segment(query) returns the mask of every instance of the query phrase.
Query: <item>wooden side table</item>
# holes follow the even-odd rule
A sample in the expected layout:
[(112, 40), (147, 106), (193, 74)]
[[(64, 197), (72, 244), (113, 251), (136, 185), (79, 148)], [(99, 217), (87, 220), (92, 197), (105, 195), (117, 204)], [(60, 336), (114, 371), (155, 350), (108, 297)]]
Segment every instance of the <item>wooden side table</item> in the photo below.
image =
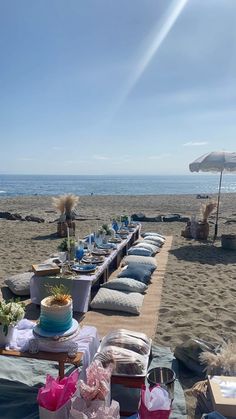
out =
[(37, 353), (33, 354), (27, 351), (26, 352), (22, 352), (13, 350), (10, 350), (0, 349), (0, 355), (5, 356), (11, 356), (28, 358), (42, 360), (54, 361), (58, 362), (59, 366), (59, 377), (60, 379), (64, 378), (65, 364), (65, 363), (69, 363), (73, 365), (78, 366), (82, 360), (83, 354), (82, 352), (78, 352), (74, 357), (69, 357), (67, 353), (65, 352), (59, 352), (59, 353), (40, 351)]

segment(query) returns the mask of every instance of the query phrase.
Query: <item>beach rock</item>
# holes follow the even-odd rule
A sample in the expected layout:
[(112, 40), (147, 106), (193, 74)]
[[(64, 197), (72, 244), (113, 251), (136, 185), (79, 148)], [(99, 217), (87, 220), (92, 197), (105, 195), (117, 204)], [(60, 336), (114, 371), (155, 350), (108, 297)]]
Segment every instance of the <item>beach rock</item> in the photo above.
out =
[(139, 214), (132, 214), (131, 216), (133, 221), (146, 222), (163, 222), (161, 221), (168, 222), (178, 221), (181, 222), (187, 222), (191, 219), (189, 217), (183, 216), (179, 214), (175, 214), (161, 215), (150, 217), (152, 216), (146, 216), (146, 215), (142, 213), (137, 213)]
[(22, 216), (21, 215), (17, 213), (13, 214), (9, 212), (0, 212), (0, 218), (4, 218), (8, 220), (22, 220)]
[(145, 221), (146, 219), (146, 218), (145, 214), (141, 213), (137, 213), (139, 214), (132, 214), (131, 217), (133, 221)]
[(180, 216), (179, 220), (178, 221), (182, 222), (186, 222), (186, 223), (190, 221), (190, 217), (184, 216)]
[(163, 216), (163, 221), (166, 222), (171, 222), (180, 221), (181, 216), (178, 214), (171, 214)]
[(39, 223), (43, 223), (46, 221), (42, 218), (31, 215), (28, 216), (26, 216), (25, 219), (27, 221), (37, 222)]

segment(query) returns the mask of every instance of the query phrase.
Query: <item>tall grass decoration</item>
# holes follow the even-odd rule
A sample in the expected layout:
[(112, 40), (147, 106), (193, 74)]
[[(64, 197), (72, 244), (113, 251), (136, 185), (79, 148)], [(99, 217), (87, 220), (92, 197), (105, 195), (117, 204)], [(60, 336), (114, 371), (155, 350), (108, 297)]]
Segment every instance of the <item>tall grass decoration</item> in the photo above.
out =
[(221, 375), (236, 376), (236, 343), (229, 342), (223, 344), (221, 349), (218, 354), (212, 353), (207, 351), (200, 354), (199, 359), (202, 364), (206, 365), (206, 371), (208, 375)]
[(69, 194), (65, 195), (62, 195), (58, 197), (53, 197), (52, 199), (54, 208), (60, 212), (60, 219), (61, 221), (70, 220), (74, 219), (74, 212), (75, 208), (79, 201), (79, 197), (73, 194)]
[(214, 210), (216, 208), (217, 204), (215, 201), (210, 201), (210, 202), (206, 204), (202, 204), (201, 209), (202, 220), (204, 223), (207, 222), (208, 219), (210, 215)]

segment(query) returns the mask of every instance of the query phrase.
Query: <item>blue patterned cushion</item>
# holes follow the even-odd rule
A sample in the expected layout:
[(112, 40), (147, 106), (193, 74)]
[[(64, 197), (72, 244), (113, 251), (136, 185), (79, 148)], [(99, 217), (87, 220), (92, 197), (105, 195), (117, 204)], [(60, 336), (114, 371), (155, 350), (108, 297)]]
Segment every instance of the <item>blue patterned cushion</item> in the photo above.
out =
[(145, 284), (149, 284), (152, 272), (149, 265), (132, 263), (128, 265), (118, 274), (118, 278), (131, 278), (144, 283)]
[(138, 247), (134, 246), (135, 247), (131, 247), (128, 251), (128, 255), (133, 255), (146, 256), (150, 256), (154, 253), (150, 250), (146, 249), (142, 247)]
[(140, 310), (142, 306), (144, 296), (139, 293), (127, 292), (110, 289), (104, 288), (100, 288), (89, 306), (93, 309), (105, 310), (109, 310), (121, 312), (125, 312), (133, 314), (138, 315), (140, 314)]
[(101, 285), (102, 288), (106, 288), (119, 290), (133, 292), (143, 293), (147, 290), (148, 286), (141, 282), (131, 278), (122, 277), (120, 278), (115, 278)]

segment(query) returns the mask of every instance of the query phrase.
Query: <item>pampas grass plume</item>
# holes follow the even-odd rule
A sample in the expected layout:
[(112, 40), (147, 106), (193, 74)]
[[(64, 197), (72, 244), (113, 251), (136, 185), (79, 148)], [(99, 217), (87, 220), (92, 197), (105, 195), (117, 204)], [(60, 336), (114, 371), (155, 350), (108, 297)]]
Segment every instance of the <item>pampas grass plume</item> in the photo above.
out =
[(236, 343), (228, 342), (229, 343), (224, 343), (219, 353), (215, 354), (210, 352), (203, 352), (199, 355), (199, 359), (201, 363), (206, 365), (206, 371), (208, 375), (215, 374), (223, 374), (227, 375), (232, 376), (236, 375)]
[(207, 220), (210, 215), (214, 210), (216, 208), (217, 204), (215, 201), (210, 201), (209, 203), (202, 205), (202, 207), (201, 209), (203, 222), (207, 222)]
[(76, 206), (79, 201), (79, 197), (76, 196), (72, 194), (67, 194), (69, 195), (62, 195), (58, 197), (52, 197), (53, 205), (56, 209), (60, 211), (61, 215), (65, 213), (65, 214), (70, 215), (72, 211)]

